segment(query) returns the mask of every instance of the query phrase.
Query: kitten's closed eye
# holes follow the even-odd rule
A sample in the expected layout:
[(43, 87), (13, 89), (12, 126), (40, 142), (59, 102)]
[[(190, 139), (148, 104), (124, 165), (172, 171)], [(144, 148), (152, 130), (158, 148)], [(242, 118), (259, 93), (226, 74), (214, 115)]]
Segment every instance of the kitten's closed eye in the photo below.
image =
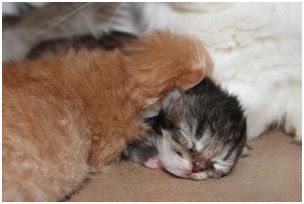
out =
[(196, 151), (194, 145), (192, 148), (188, 149), (188, 151), (192, 154)]
[(174, 150), (175, 153), (180, 157), (184, 156), (183, 155), (182, 152), (178, 150)]

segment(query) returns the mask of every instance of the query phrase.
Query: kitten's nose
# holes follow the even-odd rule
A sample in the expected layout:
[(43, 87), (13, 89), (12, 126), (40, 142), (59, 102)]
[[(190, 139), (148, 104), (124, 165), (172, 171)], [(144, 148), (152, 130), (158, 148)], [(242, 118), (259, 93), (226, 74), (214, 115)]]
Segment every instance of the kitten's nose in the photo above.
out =
[(194, 164), (193, 163), (192, 169), (192, 173), (197, 173), (202, 171), (205, 169), (203, 169), (198, 166)]
[(194, 173), (206, 170), (209, 168), (210, 160), (207, 158), (201, 155), (193, 155), (193, 159), (192, 162), (193, 166), (192, 171)]

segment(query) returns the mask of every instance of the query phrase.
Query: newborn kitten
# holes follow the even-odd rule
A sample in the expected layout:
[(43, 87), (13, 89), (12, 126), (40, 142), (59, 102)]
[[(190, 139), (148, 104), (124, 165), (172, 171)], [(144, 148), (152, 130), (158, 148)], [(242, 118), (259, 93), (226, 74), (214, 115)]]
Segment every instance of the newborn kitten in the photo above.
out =
[[(108, 52), (100, 50), (89, 51), (84, 49), (78, 52), (70, 51), (65, 55), (48, 57), (16, 63), (5, 64), (3, 68), (3, 97), (2, 101), (3, 119), (3, 170), (3, 201), (57, 201), (64, 198), (79, 187), (90, 171), (95, 171), (118, 158), (129, 143), (146, 135), (149, 128), (140, 118), (142, 114), (158, 101), (162, 100), (167, 93), (177, 85), (186, 90), (196, 85), (205, 75), (210, 68), (210, 59), (208, 54), (199, 42), (192, 38), (182, 35), (177, 35), (168, 31), (154, 33), (137, 40), (125, 49)], [(203, 59), (207, 63), (198, 65)]]
[(220, 177), (228, 174), (234, 166), (241, 153), (247, 151), (245, 146), (246, 140), (246, 120), (243, 115), (243, 111), (236, 97), (230, 95), (206, 77), (200, 84), (185, 93), (178, 89), (172, 91), (163, 102), (163, 108), (158, 115), (146, 120), (153, 128), (148, 137), (143, 140), (137, 141), (127, 147), (125, 154), (127, 158), (151, 168), (163, 168), (175, 175), (181, 177), (199, 180), (211, 177)]

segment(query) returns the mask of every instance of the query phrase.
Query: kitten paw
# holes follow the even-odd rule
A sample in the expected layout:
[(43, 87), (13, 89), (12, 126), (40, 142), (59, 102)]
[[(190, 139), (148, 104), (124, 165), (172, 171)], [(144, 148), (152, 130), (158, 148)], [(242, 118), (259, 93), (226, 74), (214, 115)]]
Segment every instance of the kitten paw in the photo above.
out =
[(161, 169), (162, 167), (161, 163), (158, 158), (157, 156), (150, 158), (143, 164), (147, 167), (153, 169)]

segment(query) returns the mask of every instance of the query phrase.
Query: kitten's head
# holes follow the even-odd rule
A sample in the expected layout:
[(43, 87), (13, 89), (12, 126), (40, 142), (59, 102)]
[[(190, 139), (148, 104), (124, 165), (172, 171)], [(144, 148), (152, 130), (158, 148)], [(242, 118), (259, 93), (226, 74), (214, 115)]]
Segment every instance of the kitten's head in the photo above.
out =
[(183, 90), (187, 90), (199, 83), (205, 75), (211, 75), (213, 68), (212, 60), (200, 41), (196, 39), (184, 35), (180, 35), (169, 31), (157, 31), (133, 41), (130, 46), (126, 47), (123, 52), (125, 59), (125, 65), (132, 78), (137, 82), (136, 86), (141, 88), (142, 93), (148, 98), (156, 95), (158, 96), (157, 100), (162, 98), (171, 90), (176, 86), (180, 86)]
[(216, 96), (200, 95), (202, 96), (192, 95), (187, 95), (176, 89), (165, 99), (163, 111), (159, 114), (166, 120), (163, 127), (159, 129), (159, 133), (163, 135), (157, 140), (158, 157), (163, 167), (168, 171), (180, 177), (196, 179), (206, 179), (210, 177), (220, 177), (229, 173), (234, 166), (239, 156), (246, 151), (246, 122), (241, 109), (236, 98), (228, 96), (223, 98)]

